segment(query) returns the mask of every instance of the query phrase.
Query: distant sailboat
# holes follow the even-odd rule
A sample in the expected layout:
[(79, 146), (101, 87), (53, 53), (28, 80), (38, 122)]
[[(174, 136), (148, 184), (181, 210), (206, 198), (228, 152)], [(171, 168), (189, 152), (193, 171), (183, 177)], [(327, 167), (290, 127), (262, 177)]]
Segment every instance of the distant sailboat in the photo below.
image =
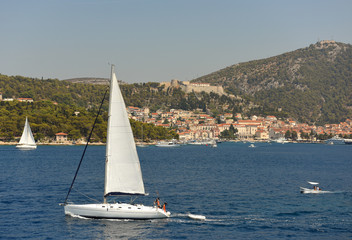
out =
[(23, 132), (21, 138), (19, 142), (16, 146), (16, 148), (23, 150), (32, 150), (37, 148), (32, 132), (28, 121), (28, 120), (27, 116), (26, 119)]
[(107, 139), (106, 148), (105, 171), (104, 203), (95, 204), (75, 204), (67, 202), (67, 196), (64, 205), (65, 214), (85, 217), (90, 218), (123, 219), (153, 219), (166, 218), (170, 216), (170, 212), (155, 206), (146, 206), (138, 204), (128, 203), (108, 203), (107, 199), (109, 196), (126, 195), (135, 196), (142, 195), (146, 195), (144, 188), (141, 169), (132, 131), (126, 110), (125, 104), (114, 71), (114, 66), (111, 67), (110, 92), (108, 116)]

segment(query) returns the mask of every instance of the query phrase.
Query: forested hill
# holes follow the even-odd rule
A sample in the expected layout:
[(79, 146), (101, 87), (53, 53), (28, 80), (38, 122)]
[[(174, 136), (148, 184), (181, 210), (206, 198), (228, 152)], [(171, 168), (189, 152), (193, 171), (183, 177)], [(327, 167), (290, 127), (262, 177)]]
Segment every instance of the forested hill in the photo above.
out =
[(249, 95), (255, 103), (261, 106), (258, 112), (264, 112), (268, 110), (281, 110), (302, 122), (321, 124), (326, 123), (336, 123), (352, 116), (352, 45), (331, 41), (321, 41), (307, 47), (265, 59), (236, 64), (196, 79), (192, 82), (204, 82), (223, 85), (227, 92), (237, 95)]
[(100, 103), (107, 86), (101, 85), (97, 85), (73, 83), (66, 81), (60, 81), (56, 79), (50, 79), (42, 80), (19, 76), (8, 76), (0, 74), (0, 91), (2, 94), (3, 98), (31, 98), (35, 101), (47, 100), (59, 103), (73, 106), (73, 105), (81, 107), (94, 107)]
[[(70, 139), (79, 139), (83, 137), (87, 137), (94, 121), (97, 110), (103, 98), (105, 90), (109, 87), (102, 85), (98, 85), (78, 83), (72, 83), (68, 81), (61, 81), (54, 79), (41, 80), (19, 76), (8, 76), (0, 74), (0, 92), (4, 100), (0, 102), (0, 140), (12, 140), (22, 134), (25, 117), (28, 116), (36, 140), (44, 140), (47, 138), (53, 138), (57, 132), (67, 132)], [(153, 140), (177, 138), (177, 134), (172, 130), (161, 127), (157, 127), (151, 124), (143, 124), (144, 136), (144, 140)], [(108, 96), (107, 95), (102, 112), (98, 119), (92, 138), (96, 141), (106, 141), (107, 110)], [(140, 136), (141, 123), (131, 120), (131, 124), (136, 137)], [(31, 98), (35, 101), (33, 102), (5, 101), (6, 98)], [(121, 87), (125, 96), (134, 89), (133, 85), (123, 85)], [(132, 93), (128, 99), (131, 99), (133, 104), (142, 103), (138, 98), (132, 96), (137, 94)], [(131, 103), (130, 100), (126, 103)]]

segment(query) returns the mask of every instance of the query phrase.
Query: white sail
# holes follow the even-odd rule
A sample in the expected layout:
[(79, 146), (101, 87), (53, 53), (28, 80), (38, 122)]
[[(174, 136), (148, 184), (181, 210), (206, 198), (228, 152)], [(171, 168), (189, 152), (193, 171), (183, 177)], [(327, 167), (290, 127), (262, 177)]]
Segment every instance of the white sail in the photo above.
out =
[(34, 148), (32, 147), (36, 146), (36, 145), (30, 126), (28, 120), (27, 116), (26, 119), (24, 129), (20, 140), (17, 146), (17, 147), (21, 148), (30, 147)]
[(139, 159), (137, 153), (132, 131), (126, 110), (125, 104), (121, 93), (113, 67), (112, 66), (110, 85), (109, 110), (108, 115), (109, 115), (107, 131), (106, 159), (105, 174), (105, 185), (104, 196), (129, 194), (127, 195), (139, 194), (144, 195), (145, 193)]

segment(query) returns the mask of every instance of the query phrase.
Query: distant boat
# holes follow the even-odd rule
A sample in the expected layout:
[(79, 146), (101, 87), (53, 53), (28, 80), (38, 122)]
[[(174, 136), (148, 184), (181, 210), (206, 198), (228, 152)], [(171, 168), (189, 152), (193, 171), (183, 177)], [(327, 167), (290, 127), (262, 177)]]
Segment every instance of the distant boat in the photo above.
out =
[(23, 132), (21, 138), (19, 142), (16, 146), (16, 148), (23, 150), (33, 150), (37, 148), (37, 146), (34, 139), (27, 117), (26, 118), (26, 119)]
[(198, 215), (189, 213), (187, 216), (192, 219), (199, 220), (206, 220), (206, 217), (202, 215)]
[[(64, 210), (66, 215), (80, 216), (88, 218), (119, 219), (153, 219), (168, 218), (171, 213), (156, 206), (146, 206), (138, 204), (133, 204), (132, 197), (135, 196), (147, 195), (145, 192), (140, 164), (131, 127), (126, 110), (125, 104), (114, 71), (113, 64), (111, 69), (110, 90), (110, 95), (109, 102), (106, 151), (105, 168), (105, 173), (104, 202), (91, 204), (77, 204), (69, 203), (67, 199), (73, 185), (73, 181), (64, 203)], [(127, 195), (131, 196), (131, 203), (109, 203), (107, 198), (110, 196), (118, 196), (121, 195)]]
[(216, 145), (216, 141), (211, 139), (204, 139), (200, 140), (193, 140), (188, 142), (187, 144), (192, 145), (213, 145), (215, 143)]
[(349, 145), (352, 144), (352, 139), (346, 139), (345, 138), (344, 143)]
[(136, 145), (136, 146), (141, 148), (148, 147), (148, 145), (147, 144), (139, 143), (137, 144)]
[(326, 144), (336, 145), (340, 145), (345, 144), (345, 139), (338, 136), (335, 136), (325, 141)]
[(287, 139), (283, 137), (279, 138), (275, 140), (272, 141), (283, 144), (288, 143), (290, 142), (288, 141), (287, 140)]
[(320, 184), (317, 182), (310, 182), (308, 181), (309, 184), (313, 185), (313, 189), (306, 188), (302, 187), (300, 187), (300, 192), (303, 193), (307, 194), (308, 193), (312, 193), (316, 194), (323, 193), (330, 193), (330, 191), (323, 191), (318, 185)]
[(167, 142), (159, 142), (154, 146), (159, 147), (179, 147), (180, 145), (181, 144), (177, 144), (176, 141), (169, 141)]
[(253, 144), (250, 144), (249, 147), (250, 148), (254, 148), (257, 147)]

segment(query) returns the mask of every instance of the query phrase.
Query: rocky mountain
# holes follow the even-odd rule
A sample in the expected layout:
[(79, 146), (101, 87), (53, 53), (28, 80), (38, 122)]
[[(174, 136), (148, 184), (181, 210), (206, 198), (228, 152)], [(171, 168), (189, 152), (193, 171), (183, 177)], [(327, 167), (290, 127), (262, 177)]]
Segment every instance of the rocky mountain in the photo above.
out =
[(321, 41), (307, 47), (265, 59), (236, 64), (225, 68), (202, 77), (192, 80), (192, 82), (204, 82), (216, 85), (222, 85), (228, 93), (249, 97), (253, 101), (260, 106), (257, 110), (258, 114), (262, 112), (270, 113), (284, 112), (300, 121), (319, 124), (328, 123), (335, 123), (352, 117), (352, 45), (331, 41)]

